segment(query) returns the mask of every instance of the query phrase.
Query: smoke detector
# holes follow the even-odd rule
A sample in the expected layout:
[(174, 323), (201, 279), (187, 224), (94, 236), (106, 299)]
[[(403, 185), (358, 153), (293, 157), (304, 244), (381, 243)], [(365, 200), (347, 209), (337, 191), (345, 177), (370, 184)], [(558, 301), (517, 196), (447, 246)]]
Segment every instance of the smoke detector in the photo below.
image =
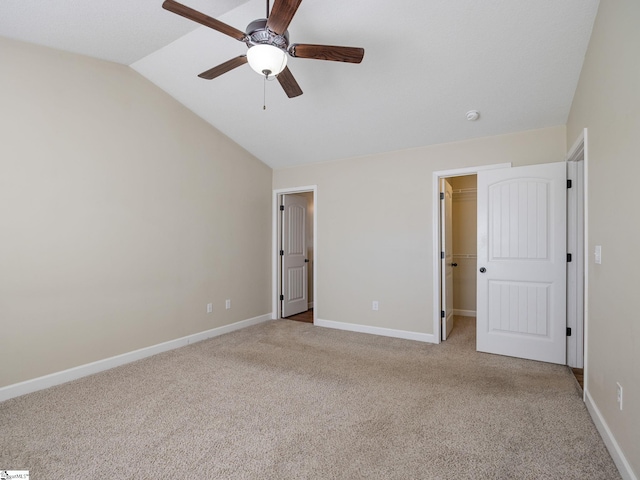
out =
[(466, 117), (468, 121), (474, 121), (478, 120), (480, 115), (478, 111), (476, 110), (472, 110), (466, 113)]

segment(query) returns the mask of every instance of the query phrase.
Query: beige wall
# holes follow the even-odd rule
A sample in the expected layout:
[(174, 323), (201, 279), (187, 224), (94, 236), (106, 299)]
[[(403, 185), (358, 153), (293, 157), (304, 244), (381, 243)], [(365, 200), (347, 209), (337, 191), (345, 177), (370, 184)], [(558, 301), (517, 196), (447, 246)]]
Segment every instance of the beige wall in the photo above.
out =
[[(0, 326), (3, 360), (0, 364), (0, 386), (4, 386), (270, 312), (271, 170), (128, 67), (1, 39), (0, 114)], [(232, 299), (232, 310), (223, 309), (226, 298)], [(206, 314), (206, 303), (214, 305), (213, 314)]]
[(467, 313), (476, 311), (477, 243), (477, 175), (467, 175), (448, 179), (453, 189), (452, 213), (453, 223), (452, 227), (453, 241), (453, 261), (458, 265), (453, 270), (453, 309), (458, 312), (463, 311)]
[[(359, 324), (428, 334), (433, 333), (432, 236), (432, 172), (437, 171), (507, 162), (517, 165), (562, 161), (566, 153), (566, 135), (564, 126), (539, 130), (344, 160), (291, 168), (274, 171), (274, 188), (286, 188), (317, 184), (318, 188), (316, 210), (318, 231), (316, 306), (318, 319)], [(379, 311), (371, 311), (372, 300), (379, 300)]]
[[(574, 142), (584, 127), (588, 127), (588, 215), (589, 275), (587, 365), (587, 389), (636, 474), (640, 478), (640, 321), (636, 301), (640, 285), (637, 268), (640, 264), (638, 241), (640, 237), (640, 223), (638, 209), (637, 182), (640, 177), (640, 56), (640, 3), (636, 0), (609, 0), (601, 2), (567, 126), (567, 137), (570, 145)], [(616, 400), (616, 381), (624, 388), (624, 411), (619, 411)], [(602, 245), (602, 265), (595, 265), (592, 253), (595, 245)]]

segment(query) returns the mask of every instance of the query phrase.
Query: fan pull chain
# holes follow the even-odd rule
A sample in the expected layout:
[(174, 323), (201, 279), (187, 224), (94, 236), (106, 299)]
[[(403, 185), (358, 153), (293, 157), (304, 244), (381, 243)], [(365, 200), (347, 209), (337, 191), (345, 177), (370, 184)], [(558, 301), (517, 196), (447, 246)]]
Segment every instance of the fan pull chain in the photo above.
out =
[(266, 84), (267, 78), (268, 77), (264, 76), (263, 87), (263, 110), (266, 110)]

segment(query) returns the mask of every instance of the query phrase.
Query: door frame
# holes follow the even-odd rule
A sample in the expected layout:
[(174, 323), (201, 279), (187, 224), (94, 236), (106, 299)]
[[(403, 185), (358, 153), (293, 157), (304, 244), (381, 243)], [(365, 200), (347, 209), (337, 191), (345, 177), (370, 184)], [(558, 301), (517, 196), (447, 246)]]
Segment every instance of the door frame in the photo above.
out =
[[(448, 178), (440, 178), (440, 189), (444, 194), (444, 198), (441, 197), (440, 206), (440, 231), (441, 251), (444, 255), (441, 254), (440, 259), (441, 266), (440, 271), (441, 275), (440, 280), (441, 296), (441, 340), (446, 341), (448, 335), (452, 330), (454, 323), (453, 292), (453, 250), (452, 252), (453, 236), (453, 202), (452, 198), (447, 199), (447, 190), (452, 194), (453, 190), (451, 184), (448, 180)], [(443, 329), (442, 323), (447, 326)], [(448, 282), (449, 274), (451, 282)], [(451, 303), (451, 307), (449, 310), (449, 303)]]
[(478, 174), (479, 171), (512, 167), (512, 162), (505, 163), (438, 171), (433, 172), (432, 177), (432, 216), (433, 250), (432, 260), (433, 268), (433, 332), (435, 343), (440, 343), (442, 338), (441, 323), (441, 315), (442, 307), (441, 303), (442, 295), (440, 282), (441, 276), (441, 263), (440, 252), (442, 251), (441, 238), (440, 189), (440, 180), (444, 178)]
[[(587, 360), (588, 300), (588, 270), (589, 266), (588, 227), (588, 152), (587, 141), (588, 135), (586, 127), (578, 137), (569, 151), (566, 158), (568, 170), (568, 178), (572, 180), (572, 191), (568, 198), (568, 252), (573, 254), (572, 262), (568, 263), (567, 300), (567, 316), (568, 326), (575, 328), (575, 335), (568, 337), (567, 354), (567, 366), (584, 369), (584, 393), (587, 389), (586, 381)], [(583, 277), (583, 286), (576, 280)]]
[(313, 302), (314, 307), (313, 312), (313, 322), (316, 323), (318, 307), (317, 286), (317, 218), (318, 206), (317, 185), (304, 186), (278, 189), (273, 190), (272, 203), (272, 315), (272, 319), (280, 319), (282, 314), (281, 304), (279, 299), (281, 287), (281, 263), (279, 257), (279, 247), (281, 226), (279, 204), (280, 197), (284, 195), (313, 192)]

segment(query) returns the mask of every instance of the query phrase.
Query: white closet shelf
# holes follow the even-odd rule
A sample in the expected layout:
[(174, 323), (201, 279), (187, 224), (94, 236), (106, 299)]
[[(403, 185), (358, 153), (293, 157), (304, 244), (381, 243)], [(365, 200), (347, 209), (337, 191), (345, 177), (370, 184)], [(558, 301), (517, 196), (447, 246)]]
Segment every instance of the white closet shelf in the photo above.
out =
[(477, 193), (477, 189), (475, 188), (464, 188), (462, 189), (455, 189), (453, 190), (453, 194), (460, 194), (473, 193)]

